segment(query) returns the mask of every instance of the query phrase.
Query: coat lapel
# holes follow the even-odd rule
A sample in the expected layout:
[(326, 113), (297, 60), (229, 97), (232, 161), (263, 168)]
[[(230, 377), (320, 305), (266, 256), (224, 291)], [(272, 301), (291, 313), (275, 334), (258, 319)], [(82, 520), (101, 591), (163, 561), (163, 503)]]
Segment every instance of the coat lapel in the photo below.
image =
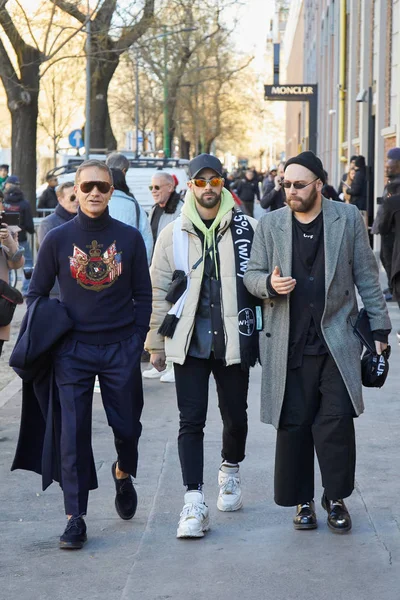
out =
[(328, 200), (324, 197), (323, 200), (324, 238), (325, 264), (325, 293), (327, 294), (336, 270), (338, 259), (346, 224), (346, 219), (345, 215), (341, 214), (336, 210), (335, 201)]
[(275, 266), (279, 266), (283, 277), (291, 276), (292, 268), (292, 212), (289, 207), (287, 207), (280, 211), (280, 218), (276, 227), (272, 229), (272, 236), (274, 240), (274, 244), (278, 254), (280, 263), (279, 265), (271, 265), (271, 270), (273, 270)]

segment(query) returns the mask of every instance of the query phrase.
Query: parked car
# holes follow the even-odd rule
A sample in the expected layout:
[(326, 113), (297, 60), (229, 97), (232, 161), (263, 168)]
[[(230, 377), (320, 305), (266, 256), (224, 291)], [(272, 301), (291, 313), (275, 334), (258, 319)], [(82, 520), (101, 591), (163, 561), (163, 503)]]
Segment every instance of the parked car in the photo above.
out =
[[(147, 213), (154, 203), (149, 187), (153, 175), (161, 170), (176, 176), (178, 183), (176, 189), (178, 193), (183, 194), (186, 192), (188, 178), (188, 166), (189, 160), (176, 158), (150, 158), (146, 157), (134, 158), (129, 158), (128, 152), (126, 155), (129, 161), (130, 166), (126, 176), (126, 180), (130, 190)], [(48, 173), (57, 177), (59, 184), (69, 181), (73, 181), (77, 167), (84, 161), (84, 157), (70, 157), (66, 164), (53, 169)], [(37, 202), (43, 192), (46, 188), (48, 184), (44, 184), (36, 189)], [(91, 158), (105, 161), (105, 155), (91, 155)]]

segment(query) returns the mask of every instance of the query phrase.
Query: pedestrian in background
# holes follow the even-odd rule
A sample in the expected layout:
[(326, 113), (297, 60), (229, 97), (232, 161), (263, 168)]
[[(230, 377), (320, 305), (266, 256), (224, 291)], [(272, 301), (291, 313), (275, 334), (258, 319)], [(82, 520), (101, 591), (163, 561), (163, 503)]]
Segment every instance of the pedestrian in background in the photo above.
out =
[(351, 324), (358, 316), (356, 287), (367, 312), (378, 355), (386, 348), (391, 325), (379, 282), (379, 271), (360, 212), (355, 206), (329, 201), (321, 195), (326, 176), (321, 161), (309, 150), (287, 161), (283, 186), (286, 191), (287, 207), (264, 216), (257, 228), (244, 282), (250, 292), (264, 301), (264, 328), (260, 335), (262, 372), (261, 403), (261, 420), (273, 424), (277, 430), (275, 469), (275, 502), (282, 506), (297, 506), (294, 522), (295, 529), (313, 529), (317, 527), (314, 499), (314, 450), (317, 454), (323, 483), (322, 507), (328, 512), (327, 523), (332, 532), (343, 533), (351, 529), (351, 519), (343, 499), (351, 495), (354, 488), (355, 466), (355, 443), (354, 418), (364, 411), (361, 378), (360, 343), (354, 334)]
[[(394, 234), (393, 251), (392, 249), (390, 271), (391, 279), (389, 283), (394, 296), (397, 301), (400, 309), (400, 178), (394, 178), (393, 182), (388, 183), (386, 187), (386, 196), (379, 225), (379, 231), (382, 237), (389, 234)], [(400, 343), (400, 332), (398, 329), (397, 336)]]
[(351, 196), (348, 192), (348, 189), (352, 187), (351, 186), (353, 183), (355, 175), (356, 172), (355, 167), (351, 167), (347, 173), (345, 178), (342, 182), (342, 190), (343, 190), (340, 194), (341, 197), (342, 195), (342, 199), (345, 203), (350, 204), (351, 202)]
[[(11, 227), (4, 223), (0, 221), (0, 281), (5, 282), (8, 286), (9, 276), (9, 271), (13, 269), (18, 269), (24, 266), (24, 250), (18, 243), (18, 237), (17, 228)], [(10, 324), (5, 325), (0, 325), (0, 355), (1, 357), (4, 342), (10, 340)], [(0, 215), (5, 209), (3, 202), (3, 194), (0, 190)]]
[(284, 190), (282, 187), (282, 183), (284, 176), (284, 162), (279, 163), (277, 173), (274, 179), (273, 186), (270, 184), (266, 189), (260, 201), (262, 208), (267, 210), (272, 211), (276, 210), (285, 206), (286, 199)]
[[(46, 179), (47, 187), (42, 194), (39, 199), (37, 207), (39, 209), (54, 209), (58, 206), (58, 201), (56, 192), (56, 188), (58, 184), (58, 178), (53, 174), (47, 174)], [(45, 216), (51, 213), (45, 211), (41, 211), (39, 216)]]
[(262, 191), (263, 195), (268, 192), (272, 190), (275, 185), (275, 178), (277, 174), (277, 168), (275, 165), (271, 165), (269, 171), (267, 175), (264, 179), (262, 185)]
[(178, 194), (175, 190), (175, 182), (172, 176), (168, 172), (161, 171), (153, 175), (149, 186), (154, 202), (154, 204), (150, 212), (149, 219), (155, 245), (158, 236), (165, 226), (176, 219), (180, 214), (183, 206), (183, 202)]
[(347, 189), (347, 193), (350, 197), (350, 203), (356, 205), (363, 217), (366, 227), (368, 227), (367, 202), (367, 179), (365, 159), (364, 156), (359, 155), (355, 160), (355, 171), (354, 178), (351, 184)]
[[(183, 205), (180, 195), (175, 191), (175, 181), (172, 176), (168, 173), (161, 171), (153, 175), (149, 188), (152, 194), (154, 201), (154, 205), (151, 210), (149, 218), (153, 236), (154, 244), (155, 245), (159, 235), (163, 229), (180, 215)], [(159, 379), (163, 383), (175, 383), (175, 378), (173, 366), (171, 361), (169, 361), (162, 372), (154, 367), (144, 371), (142, 375), (146, 379)]]
[[(379, 234), (381, 229), (380, 225), (386, 200), (388, 196), (388, 185), (395, 184), (400, 180), (400, 148), (396, 147), (389, 150), (387, 154), (386, 165), (385, 164), (387, 181), (375, 219), (370, 233)], [(392, 258), (395, 239), (395, 230), (389, 231), (384, 226), (385, 233), (381, 235), (381, 242), (380, 259), (387, 275), (388, 285), (384, 291), (385, 299), (390, 302), (393, 298), (392, 279)]]
[(106, 165), (111, 169), (120, 169), (123, 173), (125, 177), (129, 169), (130, 165), (128, 158), (123, 154), (119, 152), (114, 151), (107, 156), (106, 161)]
[[(201, 538), (209, 528), (209, 513), (203, 493), (203, 440), (207, 414), (209, 380), (211, 372), (216, 380), (219, 406), (223, 422), (222, 461), (218, 475), (219, 491), (217, 506), (220, 511), (235, 511), (243, 507), (238, 464), (244, 459), (247, 433), (247, 403), (249, 368), (254, 365), (258, 356), (258, 332), (256, 326), (256, 299), (245, 292), (242, 277), (249, 255), (256, 221), (236, 211), (232, 195), (223, 187), (222, 164), (216, 157), (208, 154), (202, 154), (189, 161), (190, 180), (181, 217), (162, 231), (157, 241), (151, 267), (153, 291), (153, 309), (150, 327), (145, 346), (151, 354), (151, 363), (159, 370), (163, 369), (167, 358), (174, 362), (178, 406), (180, 415), (178, 447), (183, 479), (186, 491), (177, 531), (177, 538)], [(172, 281), (180, 274), (188, 273), (193, 264), (192, 271), (178, 298), (166, 299)]]
[[(78, 200), (74, 191), (74, 182), (66, 182), (57, 187), (56, 191), (58, 204), (54, 212), (40, 221), (37, 237), (39, 246), (41, 245), (45, 237), (49, 231), (64, 224), (72, 219), (76, 216), (78, 209)], [(49, 295), (52, 297), (59, 298), (60, 291), (58, 281), (57, 279)]]
[(1, 165), (0, 166), (0, 190), (3, 190), (5, 185), (5, 183), (9, 175), (9, 165), (7, 164), (3, 164)]
[(347, 182), (348, 184), (347, 178), (349, 171), (355, 168), (355, 162), (358, 157), (357, 155), (352, 155), (348, 164), (345, 171), (342, 176), (338, 187), (338, 191), (339, 197), (344, 190), (343, 182)]
[(135, 228), (141, 233), (145, 244), (148, 263), (150, 265), (153, 249), (153, 236), (148, 218), (144, 210), (133, 196), (129, 194), (129, 189), (127, 185), (124, 172), (117, 168), (111, 168), (112, 173), (114, 189), (108, 206), (111, 217)]
[(254, 205), (255, 199), (260, 200), (260, 192), (259, 187), (258, 178), (253, 169), (247, 169), (244, 178), (239, 180), (234, 186), (234, 190), (239, 197), (242, 203), (242, 209), (245, 214), (253, 218), (254, 210)]
[[(34, 224), (30, 205), (25, 198), (20, 187), (20, 182), (18, 176), (9, 176), (5, 184), (4, 205), (6, 210), (10, 212), (18, 212), (20, 221), (19, 225), (20, 229), (18, 236), (19, 245), (24, 248), (25, 269), (30, 270), (33, 266), (33, 259), (31, 247), (27, 234), (34, 234)], [(23, 296), (27, 296), (29, 285), (29, 279), (24, 275), (22, 287), (21, 291)]]

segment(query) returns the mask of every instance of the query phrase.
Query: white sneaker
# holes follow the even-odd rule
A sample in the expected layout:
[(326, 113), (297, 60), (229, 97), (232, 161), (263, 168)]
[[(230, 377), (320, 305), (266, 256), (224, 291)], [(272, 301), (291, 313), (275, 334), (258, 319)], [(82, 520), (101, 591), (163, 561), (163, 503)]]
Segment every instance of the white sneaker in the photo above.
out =
[(240, 477), (239, 472), (229, 473), (223, 472), (220, 468), (218, 475), (218, 483), (220, 488), (217, 503), (217, 508), (221, 511), (227, 512), (239, 510), (243, 506), (242, 495), (240, 484)]
[(204, 494), (199, 491), (187, 491), (184, 497), (185, 503), (181, 512), (177, 532), (177, 538), (199, 538), (204, 536), (204, 532), (208, 531), (210, 527), (209, 520), (209, 511), (208, 507), (204, 502)]
[(144, 378), (151, 379), (155, 379), (160, 378), (163, 374), (163, 372), (159, 372), (154, 366), (153, 368), (146, 370), (142, 372), (142, 377)]
[(160, 381), (164, 383), (175, 383), (174, 369), (172, 366), (171, 368), (167, 368), (167, 370), (163, 372), (162, 377), (161, 375)]

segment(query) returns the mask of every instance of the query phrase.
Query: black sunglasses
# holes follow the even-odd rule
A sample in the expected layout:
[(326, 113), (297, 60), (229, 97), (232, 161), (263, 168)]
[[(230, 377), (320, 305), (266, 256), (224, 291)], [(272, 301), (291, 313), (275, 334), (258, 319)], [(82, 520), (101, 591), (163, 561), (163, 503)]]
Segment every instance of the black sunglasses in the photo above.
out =
[(109, 192), (111, 188), (111, 184), (109, 182), (103, 181), (86, 181), (79, 184), (81, 191), (86, 194), (89, 193), (96, 187), (100, 193), (105, 194)]
[(69, 199), (72, 203), (73, 202), (76, 200), (76, 195), (74, 194), (72, 194)]
[(298, 182), (283, 181), (282, 184), (283, 188), (288, 189), (289, 189), (293, 186), (295, 190), (299, 190), (303, 189), (307, 187), (311, 184), (319, 179), (320, 178), (317, 178), (312, 181), (306, 184)]

